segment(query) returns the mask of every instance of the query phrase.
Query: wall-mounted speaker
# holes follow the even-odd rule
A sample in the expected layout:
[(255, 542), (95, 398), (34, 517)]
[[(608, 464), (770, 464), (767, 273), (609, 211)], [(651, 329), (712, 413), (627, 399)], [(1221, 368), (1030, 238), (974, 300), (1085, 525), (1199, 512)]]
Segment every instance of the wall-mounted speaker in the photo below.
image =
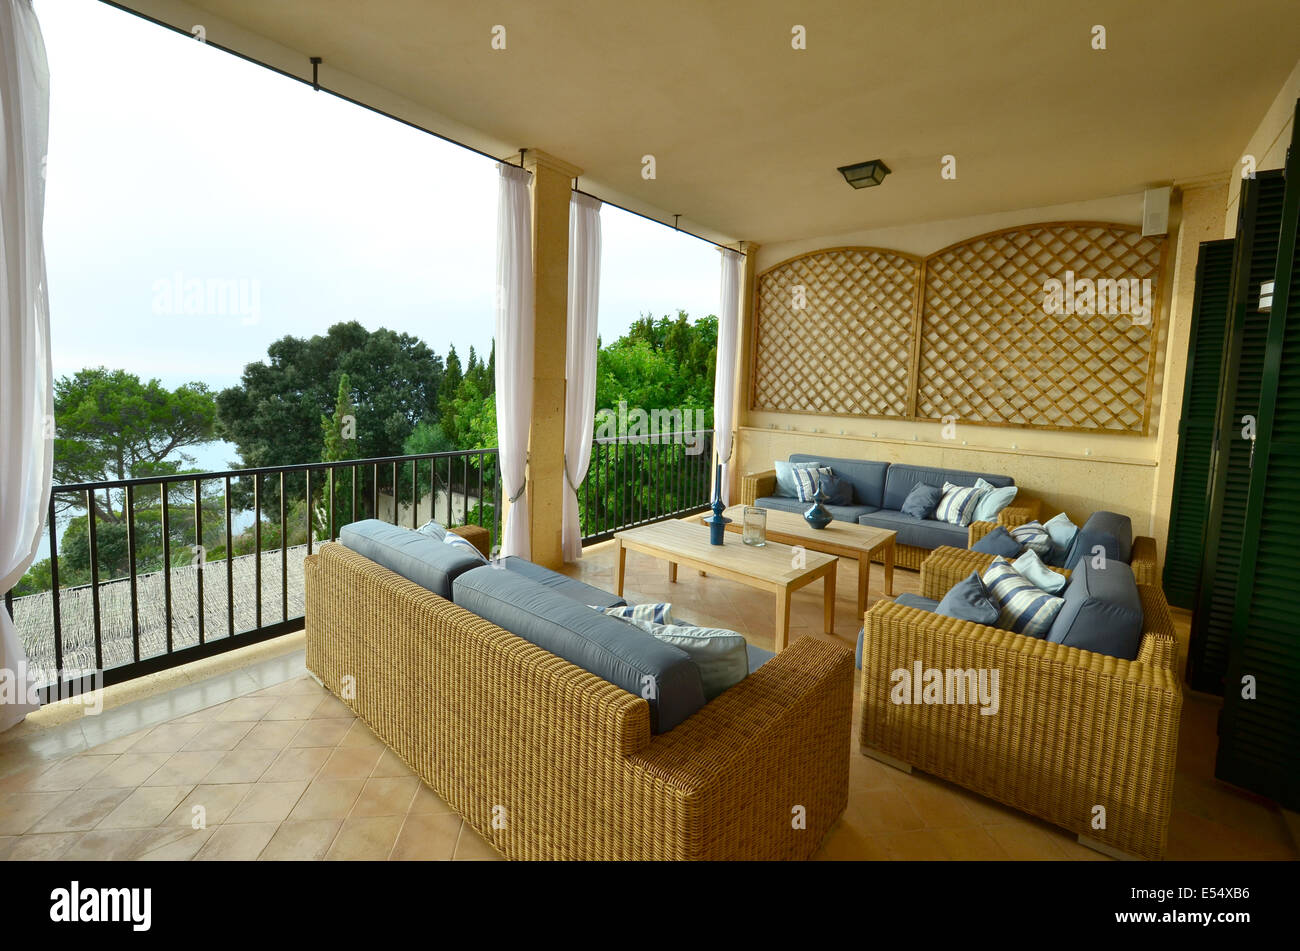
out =
[(1142, 234), (1146, 236), (1166, 235), (1168, 231), (1169, 210), (1172, 192), (1172, 188), (1167, 186), (1158, 188), (1147, 188), (1144, 194), (1144, 200)]

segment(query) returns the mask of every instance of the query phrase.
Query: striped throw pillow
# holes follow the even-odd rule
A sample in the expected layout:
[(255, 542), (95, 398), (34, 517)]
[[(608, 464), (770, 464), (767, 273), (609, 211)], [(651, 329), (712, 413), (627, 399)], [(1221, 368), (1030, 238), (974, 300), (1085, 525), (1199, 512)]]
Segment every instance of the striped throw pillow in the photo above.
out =
[(447, 530), (443, 538), (443, 543), (471, 554), (480, 560), (483, 564), (487, 564), (488, 560), (479, 549), (466, 539), (453, 531)]
[(803, 502), (813, 502), (820, 480), (824, 477), (829, 478), (832, 474), (832, 470), (827, 467), (810, 468), (795, 469), (794, 474), (797, 498)]
[(671, 615), (671, 603), (645, 603), (645, 604), (608, 607), (602, 607), (598, 605), (589, 605), (592, 609), (603, 612), (608, 615), (630, 620), (649, 621), (657, 624), (670, 625), (675, 623)]
[(1015, 570), (1007, 559), (997, 555), (981, 578), (1000, 610), (996, 627), (1039, 639), (1046, 637), (1055, 618), (1064, 604), (1064, 599), (1052, 595), (1038, 587)]
[(959, 486), (945, 482), (942, 489), (943, 495), (936, 509), (934, 519), (960, 526), (968, 526), (971, 522), (976, 509), (985, 494), (984, 490), (977, 487)]
[(1047, 558), (1052, 550), (1052, 540), (1050, 534), (1039, 521), (1030, 521), (1018, 526), (1008, 529), (1013, 538), (1024, 547), (1033, 551), (1043, 559)]

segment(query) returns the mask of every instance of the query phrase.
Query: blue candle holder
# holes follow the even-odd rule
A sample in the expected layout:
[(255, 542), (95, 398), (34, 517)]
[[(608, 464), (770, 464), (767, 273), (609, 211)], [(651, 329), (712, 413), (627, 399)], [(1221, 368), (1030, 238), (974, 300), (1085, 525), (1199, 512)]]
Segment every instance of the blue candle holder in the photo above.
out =
[(704, 520), (710, 526), (710, 544), (715, 545), (723, 545), (727, 526), (732, 520), (723, 516), (725, 507), (719, 497), (715, 497), (711, 507), (714, 514)]

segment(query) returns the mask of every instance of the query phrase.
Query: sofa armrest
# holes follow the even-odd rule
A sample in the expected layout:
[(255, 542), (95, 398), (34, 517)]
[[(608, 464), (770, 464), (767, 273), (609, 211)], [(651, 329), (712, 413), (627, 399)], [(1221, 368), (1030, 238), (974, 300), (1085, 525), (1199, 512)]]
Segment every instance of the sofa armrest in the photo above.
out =
[(774, 469), (762, 472), (745, 474), (741, 480), (741, 505), (754, 505), (758, 498), (770, 496), (774, 493), (776, 484), (776, 474)]
[[(995, 558), (991, 554), (946, 546), (942, 546), (930, 553), (923, 562), (920, 569), (922, 597), (940, 600), (958, 582), (969, 576), (972, 571), (983, 573)], [(987, 525), (991, 523), (972, 523), (972, 529), (975, 524)]]
[(983, 521), (975, 521), (970, 523), (968, 530), (968, 547), (972, 546), (981, 539), (998, 527), (998, 523)]
[[(629, 765), (653, 775), (684, 799), (689, 808), (688, 837), (710, 830), (715, 840), (720, 833), (730, 842), (705, 858), (733, 857), (772, 858), (810, 854), (808, 836), (818, 841), (847, 805), (854, 669), (853, 652), (811, 637), (800, 639), (668, 733), (657, 736), (627, 760)], [(797, 807), (803, 807), (806, 829), (795, 828), (791, 820)]]
[(1130, 558), (1130, 565), (1139, 584), (1152, 585), (1158, 584), (1157, 577), (1157, 546), (1154, 538), (1145, 536), (1134, 537)]
[(998, 514), (998, 524), (1008, 528), (1024, 524), (1030, 521), (1041, 520), (1041, 501), (1035, 498), (1018, 496), (1015, 500)]
[(485, 527), (476, 525), (465, 525), (451, 528), (450, 530), (468, 541), (486, 557), (491, 557), (491, 538), (489, 530)]

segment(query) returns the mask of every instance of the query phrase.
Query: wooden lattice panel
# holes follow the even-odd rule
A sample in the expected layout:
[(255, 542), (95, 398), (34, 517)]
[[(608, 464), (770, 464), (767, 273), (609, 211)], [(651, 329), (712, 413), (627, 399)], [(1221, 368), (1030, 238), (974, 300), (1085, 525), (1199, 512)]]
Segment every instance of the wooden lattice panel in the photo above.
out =
[(841, 248), (815, 252), (779, 264), (757, 277), (751, 404), (756, 409), (785, 412), (904, 418), (908, 414), (921, 266), (919, 259), (899, 252), (868, 248)]
[[(1145, 434), (1151, 402), (1165, 238), (1143, 236), (1132, 227), (1092, 223), (1058, 223), (1021, 227), (974, 238), (927, 257), (915, 412), (918, 419), (937, 420), (950, 416), (967, 423)], [(1050, 280), (1069, 285), (1069, 273), (1078, 278), (1149, 281), (1151, 309), (1145, 323), (1110, 300), (1109, 314), (1048, 313), (1044, 306)]]

